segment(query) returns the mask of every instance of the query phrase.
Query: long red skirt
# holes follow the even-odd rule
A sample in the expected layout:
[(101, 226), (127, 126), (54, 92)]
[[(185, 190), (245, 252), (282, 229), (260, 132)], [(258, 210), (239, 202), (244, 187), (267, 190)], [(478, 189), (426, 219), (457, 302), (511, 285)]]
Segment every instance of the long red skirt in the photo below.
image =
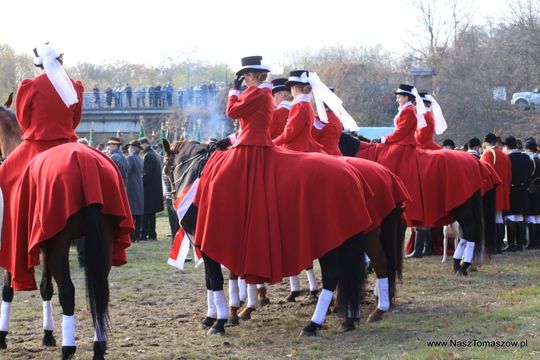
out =
[(326, 154), (296, 152), (275, 147), (237, 146), (229, 150), (214, 153), (205, 167), (194, 202), (198, 209), (195, 243), (208, 256), (242, 277), (249, 283), (278, 282), (284, 277), (298, 274), (302, 270), (312, 266), (312, 261), (339, 246), (347, 239), (372, 227), (373, 222), (366, 201), (373, 197), (373, 193), (359, 171), (342, 161)]
[(387, 144), (370, 144), (362, 142), (356, 157), (364, 158), (375, 161), (385, 166), (401, 178), (410, 194), (412, 200), (405, 210), (405, 217), (408, 226), (419, 226), (430, 227), (441, 226), (455, 221), (450, 211), (466, 202), (475, 192), (481, 190), (482, 194), (493, 187), (497, 181), (492, 173), (482, 162), (465, 152), (449, 150), (420, 150), (411, 145), (407, 146)]
[[(102, 206), (101, 213), (118, 217), (118, 225), (116, 237), (113, 246), (113, 265), (118, 266), (127, 263), (126, 249), (131, 244), (129, 235), (134, 229), (129, 203), (122, 178), (116, 166), (109, 157), (97, 150), (85, 145), (73, 143), (57, 146), (35, 157), (23, 174), (18, 188), (20, 202), (14, 238), (18, 240), (12, 254), (12, 285), (15, 290), (31, 290), (36, 288), (33, 273), (33, 267), (39, 264), (39, 244), (53, 237), (65, 228), (67, 220), (81, 209), (89, 205), (98, 204)], [(28, 239), (27, 243), (21, 239)]]

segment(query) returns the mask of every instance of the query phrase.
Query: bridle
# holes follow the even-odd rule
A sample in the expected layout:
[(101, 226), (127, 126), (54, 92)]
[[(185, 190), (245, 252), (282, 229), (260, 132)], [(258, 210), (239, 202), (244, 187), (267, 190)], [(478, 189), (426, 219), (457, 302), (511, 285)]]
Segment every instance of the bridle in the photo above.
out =
[[(198, 154), (194, 155), (187, 159), (182, 161), (176, 165), (172, 169), (170, 178), (171, 186), (171, 192), (176, 199), (177, 196), (177, 188), (178, 184), (182, 182), (190, 173), (193, 169), (199, 166), (201, 160), (207, 160), (212, 153), (213, 149), (209, 149), (199, 152)], [(181, 167), (186, 165), (188, 164), (187, 168), (179, 175), (178, 179), (174, 180), (175, 172)], [(175, 157), (179, 153), (173, 153), (174, 156), (169, 157), (169, 162), (173, 162)], [(198, 177), (201, 174), (197, 174)]]

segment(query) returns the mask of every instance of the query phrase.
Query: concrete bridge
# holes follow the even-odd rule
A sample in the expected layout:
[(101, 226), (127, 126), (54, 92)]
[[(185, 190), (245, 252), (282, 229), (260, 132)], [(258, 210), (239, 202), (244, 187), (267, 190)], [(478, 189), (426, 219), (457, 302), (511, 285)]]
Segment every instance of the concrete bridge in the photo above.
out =
[(95, 134), (105, 133), (110, 134), (119, 131), (123, 133), (139, 133), (141, 122), (146, 123), (152, 123), (158, 119), (174, 112), (174, 108), (88, 108), (84, 108), (81, 122), (75, 131), (80, 134), (88, 134), (92, 127)]

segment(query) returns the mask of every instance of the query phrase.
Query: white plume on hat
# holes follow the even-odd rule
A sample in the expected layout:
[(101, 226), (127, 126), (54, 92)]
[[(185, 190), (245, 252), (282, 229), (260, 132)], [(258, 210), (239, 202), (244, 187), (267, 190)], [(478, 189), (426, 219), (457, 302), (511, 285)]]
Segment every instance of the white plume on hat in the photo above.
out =
[(34, 62), (37, 65), (42, 65), (45, 73), (55, 89), (67, 107), (79, 102), (78, 97), (72, 82), (67, 75), (63, 67), (57, 59), (62, 53), (59, 49), (55, 47), (50, 43), (45, 43), (35, 49), (36, 55)]

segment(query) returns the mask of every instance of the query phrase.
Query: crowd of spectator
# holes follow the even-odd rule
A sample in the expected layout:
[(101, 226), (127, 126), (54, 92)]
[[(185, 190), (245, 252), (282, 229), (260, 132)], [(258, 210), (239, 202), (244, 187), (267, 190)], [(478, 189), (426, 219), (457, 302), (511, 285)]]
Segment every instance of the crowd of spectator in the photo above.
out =
[(162, 86), (159, 82), (146, 86), (140, 83), (134, 88), (128, 83), (124, 85), (117, 83), (113, 87), (108, 86), (103, 92), (96, 83), (91, 94), (86, 94), (87, 100), (85, 104), (90, 107), (97, 108), (161, 108), (173, 106), (177, 106), (182, 107), (194, 105), (207, 105), (214, 100), (223, 86), (211, 81), (209, 84), (203, 83), (197, 86), (190, 86), (185, 89), (180, 87), (175, 89), (169, 81)]

